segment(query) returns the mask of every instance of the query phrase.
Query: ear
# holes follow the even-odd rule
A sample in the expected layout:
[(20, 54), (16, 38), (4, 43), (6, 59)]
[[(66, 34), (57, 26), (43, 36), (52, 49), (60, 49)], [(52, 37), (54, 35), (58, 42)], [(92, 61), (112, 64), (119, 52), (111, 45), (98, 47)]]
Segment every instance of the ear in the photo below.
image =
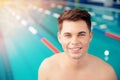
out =
[(94, 33), (90, 32), (90, 42), (92, 40), (93, 34)]
[(61, 44), (61, 33), (59, 31), (57, 34), (58, 38), (58, 40)]

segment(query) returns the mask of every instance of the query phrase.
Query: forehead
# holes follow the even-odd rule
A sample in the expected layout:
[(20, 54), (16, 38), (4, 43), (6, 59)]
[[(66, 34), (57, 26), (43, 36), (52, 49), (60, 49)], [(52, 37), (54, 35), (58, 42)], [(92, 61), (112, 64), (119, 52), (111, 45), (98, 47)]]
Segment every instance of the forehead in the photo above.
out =
[(82, 31), (87, 32), (89, 32), (86, 22), (82, 20), (76, 21), (71, 21), (65, 20), (62, 25), (62, 29), (61, 32), (63, 33), (67, 32), (72, 33), (78, 33)]

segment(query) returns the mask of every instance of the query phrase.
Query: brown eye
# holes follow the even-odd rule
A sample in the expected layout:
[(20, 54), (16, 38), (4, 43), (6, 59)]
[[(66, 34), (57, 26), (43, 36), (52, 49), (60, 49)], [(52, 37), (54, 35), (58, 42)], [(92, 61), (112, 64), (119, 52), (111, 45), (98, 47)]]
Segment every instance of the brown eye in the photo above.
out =
[(85, 34), (80, 34), (80, 36), (85, 36)]
[(82, 37), (86, 36), (86, 32), (84, 31), (82, 31), (78, 33), (78, 36)]
[(64, 33), (64, 37), (68, 38), (72, 36), (71, 35), (70, 33)]
[(77, 36), (85, 36), (85, 34), (80, 34)]
[(63, 36), (67, 37), (70, 37), (72, 35), (67, 34)]

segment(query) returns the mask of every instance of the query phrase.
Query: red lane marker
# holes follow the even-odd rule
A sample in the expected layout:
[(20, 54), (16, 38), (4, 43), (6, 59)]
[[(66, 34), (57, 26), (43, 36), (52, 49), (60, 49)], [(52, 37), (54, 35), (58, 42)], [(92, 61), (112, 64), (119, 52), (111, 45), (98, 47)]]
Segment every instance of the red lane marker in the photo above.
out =
[(120, 36), (118, 36), (114, 34), (107, 32), (106, 31), (106, 35), (115, 39), (120, 40)]
[(47, 39), (43, 38), (40, 40), (49, 48), (55, 53), (59, 53), (60, 51), (50, 43)]

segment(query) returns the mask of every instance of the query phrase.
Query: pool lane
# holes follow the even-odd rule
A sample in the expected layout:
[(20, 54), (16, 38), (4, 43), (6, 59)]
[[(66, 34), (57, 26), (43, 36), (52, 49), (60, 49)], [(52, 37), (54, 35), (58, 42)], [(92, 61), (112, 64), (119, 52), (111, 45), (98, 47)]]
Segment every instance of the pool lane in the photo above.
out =
[[(38, 9), (35, 9), (37, 10), (31, 9), (29, 12), (30, 15), (37, 25), (40, 26), (38, 30), (39, 34), (40, 33), (51, 42), (54, 46), (58, 48), (59, 51), (63, 51), (58, 41), (57, 36), (58, 29), (57, 28), (57, 19), (52, 16), (49, 15), (44, 13), (44, 11), (41, 12), (40, 10), (40, 13)], [(42, 30), (44, 31), (39, 31), (39, 29)], [(53, 21), (54, 23), (55, 24), (52, 23)], [(50, 21), (52, 22), (49, 22)], [(46, 32), (48, 33), (45, 33)]]
[[(5, 9), (4, 8), (3, 13), (7, 18), (7, 20), (5, 19), (3, 19), (3, 23), (4, 22), (7, 24), (3, 26), (5, 27), (0, 28), (2, 29), (2, 34), (3, 34), (7, 52), (8, 59), (10, 63), (11, 69), (13, 74), (14, 80), (33, 80), (33, 79), (37, 80), (37, 72), (40, 64), (43, 59), (54, 54), (47, 46), (40, 41), (39, 37), (34, 35), (18, 21), (17, 22), (16, 17), (12, 16), (10, 12)], [(44, 34), (47, 34), (43, 31), (44, 30), (38, 29), (42, 31), (39, 32), (44, 32)]]
[[(120, 22), (119, 24), (120, 18), (120, 10), (116, 10), (111, 8), (112, 9), (108, 8), (109, 9), (101, 7), (99, 9), (94, 6), (84, 5), (82, 4), (78, 5), (72, 4), (74, 3), (68, 4), (66, 2), (66, 6), (64, 6), (64, 7), (59, 5), (58, 3), (58, 5), (56, 4), (55, 3), (53, 8), (52, 5), (54, 3), (51, 3), (51, 5), (49, 9), (50, 10), (57, 13), (62, 13), (59, 11), (63, 10), (62, 11), (66, 9), (78, 8), (88, 10), (92, 17), (91, 16), (92, 23), (93, 21), (95, 25), (93, 26), (96, 27), (105, 31), (107, 31), (116, 35), (119, 35), (120, 36), (120, 28), (119, 30)], [(120, 37), (119, 38), (120, 41)], [(60, 10), (57, 10), (58, 9)]]

